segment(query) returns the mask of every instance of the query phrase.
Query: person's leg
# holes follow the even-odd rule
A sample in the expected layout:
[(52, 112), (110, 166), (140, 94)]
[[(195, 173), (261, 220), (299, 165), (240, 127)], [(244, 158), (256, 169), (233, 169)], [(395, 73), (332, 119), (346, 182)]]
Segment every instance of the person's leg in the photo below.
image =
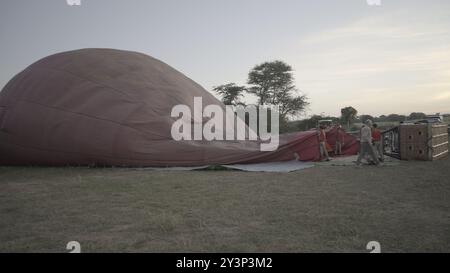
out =
[(376, 154), (373, 146), (368, 143), (367, 142), (368, 148), (367, 147), (368, 153), (376, 165), (380, 165), (378, 164), (380, 163)]
[(383, 143), (382, 141), (378, 141), (377, 144), (378, 151), (380, 160), (383, 161), (384, 161), (384, 154)]
[(335, 155), (341, 155), (342, 153), (342, 146), (341, 142), (337, 141), (336, 144)]
[(372, 146), (374, 153), (377, 158), (379, 158), (379, 154), (377, 144), (377, 142), (374, 142)]
[(329, 156), (326, 144), (327, 143), (323, 142), (323, 148), (326, 159), (327, 160), (329, 160)]
[(365, 144), (367, 143), (361, 142), (360, 145), (360, 149), (358, 158), (356, 162), (358, 165), (361, 164), (361, 160), (363, 159), (366, 154), (366, 146)]
[(324, 154), (322, 143), (321, 141), (319, 144), (320, 156), (320, 160), (323, 160)]

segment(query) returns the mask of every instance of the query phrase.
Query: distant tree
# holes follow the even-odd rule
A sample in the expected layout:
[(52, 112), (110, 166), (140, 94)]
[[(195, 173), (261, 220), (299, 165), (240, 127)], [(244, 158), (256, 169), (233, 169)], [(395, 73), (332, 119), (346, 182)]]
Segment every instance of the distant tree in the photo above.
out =
[(243, 95), (243, 93), (246, 89), (247, 88), (243, 86), (239, 86), (234, 83), (230, 83), (222, 85), (213, 88), (213, 90), (217, 93), (222, 96), (222, 102), (226, 105), (241, 105), (243, 104), (240, 100)]
[(393, 122), (400, 122), (406, 120), (407, 117), (405, 115), (391, 114), (386, 117), (386, 121)]
[(297, 95), (298, 91), (294, 83), (293, 71), (291, 66), (281, 61), (275, 61), (271, 62), (266, 62), (256, 66), (249, 72), (248, 79), (248, 84), (251, 85), (247, 90), (248, 92), (257, 96), (259, 105), (267, 104), (278, 105), (280, 113), (280, 120), (285, 120), (291, 116), (295, 116), (303, 112), (308, 105), (308, 98), (304, 95)]
[(299, 131), (308, 130), (312, 128), (316, 128), (319, 121), (322, 120), (330, 120), (335, 124), (340, 122), (340, 118), (328, 116), (320, 115), (314, 115), (309, 118), (298, 121), (291, 122), (292, 125), (289, 127), (290, 131)]
[(450, 114), (445, 114), (443, 115), (444, 121), (444, 122), (449, 123), (450, 123)]
[(347, 124), (347, 128), (350, 128), (350, 126), (354, 121), (358, 113), (356, 109), (350, 106), (341, 109), (341, 119), (343, 124)]
[(371, 121), (375, 121), (375, 118), (373, 116), (369, 115), (360, 115), (359, 120), (363, 123), (368, 120), (370, 119)]
[(382, 115), (377, 118), (376, 119), (377, 122), (381, 122), (386, 121), (387, 116), (386, 115)]
[(304, 125), (306, 130), (313, 128), (316, 128), (319, 120), (326, 119), (321, 115), (314, 115), (307, 119), (306, 118)]
[(418, 112), (414, 112), (410, 114), (407, 119), (410, 120), (415, 120), (424, 119), (428, 116), (424, 113)]

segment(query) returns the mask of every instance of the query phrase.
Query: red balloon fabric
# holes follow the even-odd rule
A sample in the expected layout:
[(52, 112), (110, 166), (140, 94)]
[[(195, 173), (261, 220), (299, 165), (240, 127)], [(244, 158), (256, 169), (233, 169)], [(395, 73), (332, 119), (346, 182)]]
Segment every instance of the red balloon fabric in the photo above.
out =
[[(203, 105), (218, 105), (223, 108), (223, 104), (198, 84), (168, 65), (149, 56), (140, 53), (110, 49), (84, 49), (61, 53), (47, 57), (33, 64), (17, 75), (6, 85), (0, 94), (0, 165), (31, 165), (54, 166), (77, 165), (122, 166), (153, 166), (158, 167), (181, 166), (196, 166), (216, 164), (251, 163), (291, 160), (298, 156), (300, 160), (311, 161), (319, 159), (319, 149), (316, 131), (302, 132), (280, 136), (280, 145), (277, 151), (269, 152), (260, 152), (261, 141), (175, 141), (171, 134), (171, 128), (176, 119), (171, 116), (172, 107), (181, 104), (186, 105), (192, 109), (194, 97), (202, 97)], [(356, 139), (348, 134), (349, 142), (344, 145), (344, 153), (355, 154), (357, 150)], [(333, 132), (329, 131), (328, 136), (330, 145), (334, 145)]]

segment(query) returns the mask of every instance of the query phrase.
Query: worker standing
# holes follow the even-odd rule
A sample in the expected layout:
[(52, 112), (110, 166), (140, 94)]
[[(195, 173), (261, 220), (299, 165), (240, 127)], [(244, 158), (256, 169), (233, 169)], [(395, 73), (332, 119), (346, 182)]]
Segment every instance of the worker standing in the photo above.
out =
[(335, 155), (342, 155), (342, 146), (344, 145), (345, 139), (345, 135), (341, 125), (338, 125), (336, 131), (336, 140), (335, 151)]
[(360, 144), (360, 150), (358, 158), (356, 162), (357, 166), (361, 164), (361, 160), (367, 155), (369, 155), (373, 161), (378, 166), (380, 162), (375, 154), (372, 144), (372, 131), (371, 133), (372, 122), (371, 120), (367, 120), (363, 125), (361, 129)]
[(320, 152), (320, 159), (322, 160), (325, 158), (326, 161), (330, 161), (329, 154), (328, 154), (326, 142), (327, 142), (326, 137), (325, 126), (321, 125), (320, 124), (318, 131), (319, 144)]
[(377, 124), (373, 124), (372, 134), (373, 144), (378, 156), (378, 158), (382, 163), (384, 160), (384, 151), (383, 147), (381, 131), (378, 129), (378, 125)]

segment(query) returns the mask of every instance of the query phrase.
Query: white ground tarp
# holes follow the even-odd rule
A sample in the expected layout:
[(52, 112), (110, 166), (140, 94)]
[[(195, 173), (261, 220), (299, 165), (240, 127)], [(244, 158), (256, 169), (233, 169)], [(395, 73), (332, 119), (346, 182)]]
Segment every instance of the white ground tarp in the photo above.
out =
[[(301, 170), (312, 167), (314, 167), (314, 164), (309, 162), (304, 162), (293, 160), (295, 161), (276, 162), (272, 162), (252, 164), (244, 164), (224, 165), (220, 165), (226, 168), (245, 171), (252, 172), (273, 172), (286, 173)], [(153, 167), (143, 168), (139, 168), (139, 170), (144, 170), (167, 171), (182, 171), (199, 170), (208, 168), (210, 166), (201, 166), (199, 167), (177, 167), (159, 168)]]

